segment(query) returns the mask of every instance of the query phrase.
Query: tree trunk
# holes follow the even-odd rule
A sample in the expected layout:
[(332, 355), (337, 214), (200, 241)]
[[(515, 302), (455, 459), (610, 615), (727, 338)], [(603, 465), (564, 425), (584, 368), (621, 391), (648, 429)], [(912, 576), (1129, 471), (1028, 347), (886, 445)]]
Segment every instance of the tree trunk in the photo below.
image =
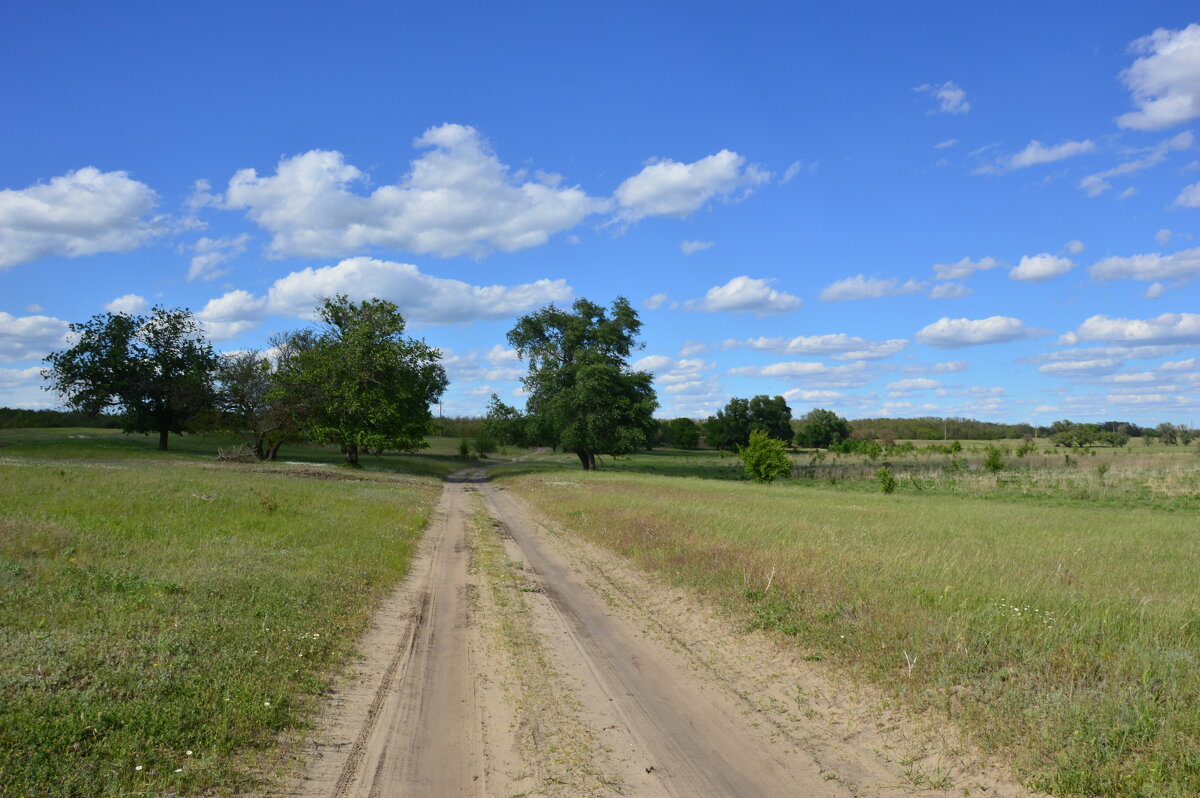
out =
[(595, 454), (589, 451), (587, 454), (588, 464), (587, 469), (592, 471), (596, 470)]
[(158, 450), (163, 451), (168, 451), (168, 444), (169, 430), (164, 429), (159, 431), (159, 439)]
[(266, 455), (264, 453), (263, 443), (266, 435), (266, 433), (259, 433), (253, 447), (253, 451), (256, 458), (260, 461), (266, 459)]
[(591, 470), (594, 466), (594, 461), (590, 460), (589, 453), (582, 451), (578, 451), (577, 455), (581, 462), (583, 470)]
[(271, 444), (268, 450), (266, 457), (267, 461), (276, 461), (278, 451), (284, 441), (282, 438), (281, 439)]
[(351, 467), (359, 467), (359, 458), (358, 445), (355, 443), (350, 443), (345, 447), (348, 463)]

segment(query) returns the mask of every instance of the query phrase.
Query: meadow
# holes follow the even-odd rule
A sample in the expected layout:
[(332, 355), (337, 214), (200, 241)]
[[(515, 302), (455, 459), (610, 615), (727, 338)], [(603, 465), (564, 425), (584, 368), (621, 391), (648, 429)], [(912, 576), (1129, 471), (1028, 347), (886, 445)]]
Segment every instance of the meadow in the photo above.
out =
[(745, 482), (736, 459), (713, 452), (659, 452), (606, 461), (607, 470), (587, 474), (560, 457), (500, 469), (501, 476), (567, 533), (585, 537), (723, 606), (749, 626), (771, 630), (806, 658), (825, 661), (847, 676), (881, 686), (908, 708), (954, 719), (983, 748), (1013, 763), (1027, 783), (1055, 794), (1103, 796), (1194, 796), (1200, 792), (1200, 601), (1196, 590), (1200, 551), (1196, 506), (1200, 456), (1180, 446), (1069, 453), (1076, 463), (1065, 466), (1063, 450), (1006, 457), (1006, 469), (991, 474), (982, 469), (983, 445), (954, 455), (966, 464), (947, 467), (948, 454), (888, 458), (898, 478), (895, 493), (883, 494), (873, 475), (885, 458), (828, 455), (808, 473), (813, 454), (797, 455), (793, 478), (765, 486)]
[(195, 437), (172, 438), (172, 452), (158, 452), (152, 439), (105, 430), (0, 430), (0, 795), (99, 795), (230, 794), (263, 788), (266, 774), (287, 774), (287, 746), (304, 733), (322, 694), (345, 665), (377, 602), (403, 575), (441, 487), (437, 476), (463, 467), (455, 441), (437, 440), (429, 453), (364, 457), (364, 470), (344, 469), (339, 451), (314, 447), (285, 447), (279, 463), (217, 463), (216, 448), (233, 440)]

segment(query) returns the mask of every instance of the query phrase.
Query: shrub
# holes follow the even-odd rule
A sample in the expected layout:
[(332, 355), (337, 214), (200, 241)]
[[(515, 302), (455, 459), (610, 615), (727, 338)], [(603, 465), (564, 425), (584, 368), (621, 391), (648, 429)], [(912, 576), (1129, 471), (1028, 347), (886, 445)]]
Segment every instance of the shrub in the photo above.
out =
[(468, 441), (463, 437), (460, 441), (458, 448), (458, 457), (465, 459), (469, 459), (471, 456), (471, 449)]
[(984, 469), (991, 473), (995, 473), (1005, 468), (1002, 452), (998, 447), (990, 445), (986, 447), (986, 455), (983, 463)]
[(889, 494), (894, 492), (897, 483), (894, 475), (890, 467), (885, 465), (878, 469), (875, 473), (875, 477), (878, 482), (883, 493)]
[(777, 478), (791, 475), (792, 464), (787, 455), (784, 442), (770, 437), (762, 430), (756, 430), (751, 432), (748, 444), (740, 449), (739, 456), (743, 463), (745, 473), (756, 482), (769, 483)]

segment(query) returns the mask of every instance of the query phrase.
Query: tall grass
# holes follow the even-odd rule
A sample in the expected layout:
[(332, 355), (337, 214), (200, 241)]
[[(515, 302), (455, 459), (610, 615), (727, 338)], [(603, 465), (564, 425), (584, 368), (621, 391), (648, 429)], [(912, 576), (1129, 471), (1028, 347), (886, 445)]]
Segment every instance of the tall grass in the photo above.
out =
[[(0, 448), (0, 795), (143, 795), (231, 793), (261, 786), (261, 756), (270, 762), (281, 733), (302, 726), (339, 664), (345, 661), (378, 598), (403, 575), (438, 488), (436, 480), (316, 469), (260, 471), (257, 467), (203, 464), (185, 453), (71, 462), (15, 458)], [(49, 436), (41, 453), (60, 453), (77, 441), (56, 442)]]
[(1144, 509), (988, 501), (961, 495), (850, 492), (826, 486), (755, 485), (630, 474), (560, 471), (514, 477), (517, 489), (573, 534), (584, 536), (723, 603), (752, 625), (775, 630), (803, 652), (892, 690), (915, 708), (945, 711), (985, 746), (1010, 758), (1031, 785), (1059, 794), (1109, 796), (1192, 796), (1200, 794), (1200, 602), (1196, 589), (1200, 563), (1200, 536), (1194, 515)]

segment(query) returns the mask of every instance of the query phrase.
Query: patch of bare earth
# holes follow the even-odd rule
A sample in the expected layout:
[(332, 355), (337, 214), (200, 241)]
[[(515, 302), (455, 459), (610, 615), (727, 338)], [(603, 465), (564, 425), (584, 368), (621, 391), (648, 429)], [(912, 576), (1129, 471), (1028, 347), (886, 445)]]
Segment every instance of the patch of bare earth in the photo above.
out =
[(612, 555), (540, 524), (512, 492), (488, 484), (480, 471), (447, 482), (439, 508), (406, 581), (379, 612), (352, 678), (333, 697), (307, 754), (308, 768), (289, 793), (300, 796), (799, 796), (1028, 796), (1001, 768), (987, 764), (947, 728), (906, 716), (863, 688), (850, 689), (793, 650), (762, 633), (746, 633), (685, 592), (664, 586)]

